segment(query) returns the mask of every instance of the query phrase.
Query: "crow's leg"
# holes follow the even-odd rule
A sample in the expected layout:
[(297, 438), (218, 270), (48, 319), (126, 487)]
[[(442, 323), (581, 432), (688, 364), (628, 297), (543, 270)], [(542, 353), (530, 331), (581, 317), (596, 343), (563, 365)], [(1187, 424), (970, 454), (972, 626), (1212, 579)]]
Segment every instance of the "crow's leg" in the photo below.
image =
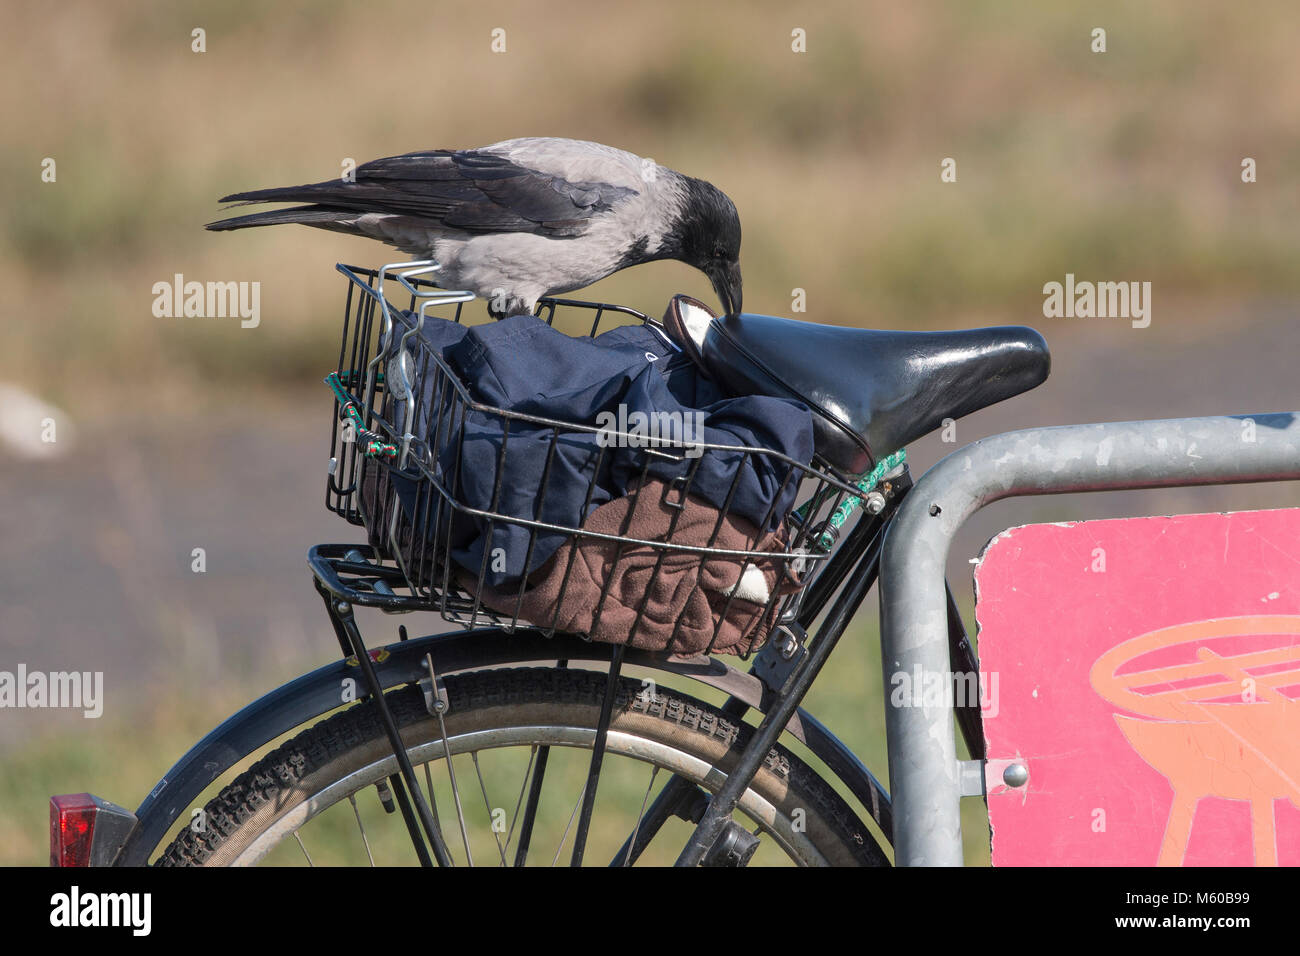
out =
[(493, 319), (500, 320), (512, 315), (523, 314), (531, 314), (531, 310), (523, 298), (516, 296), (497, 295), (488, 299), (488, 313)]

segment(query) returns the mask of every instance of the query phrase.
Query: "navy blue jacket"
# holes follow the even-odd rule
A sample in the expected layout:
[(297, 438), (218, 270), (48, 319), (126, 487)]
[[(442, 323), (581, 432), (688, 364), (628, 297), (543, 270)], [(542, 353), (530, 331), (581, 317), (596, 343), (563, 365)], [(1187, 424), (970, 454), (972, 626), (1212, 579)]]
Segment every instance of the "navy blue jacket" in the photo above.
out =
[[(809, 409), (794, 401), (766, 396), (728, 397), (657, 329), (643, 325), (620, 326), (592, 338), (566, 336), (532, 315), (516, 315), (497, 322), (467, 328), (444, 319), (429, 317), (421, 334), (427, 347), (441, 354), (478, 402), (506, 410), (580, 424), (620, 428), (619, 422), (639, 424), (635, 414), (673, 413), (686, 441), (772, 449), (804, 464), (813, 456), (813, 431)], [(457, 500), (473, 508), (575, 528), (598, 506), (623, 495), (646, 473), (668, 481), (680, 477), (682, 489), (720, 508), (744, 517), (764, 532), (774, 530), (794, 502), (802, 474), (772, 456), (713, 451), (690, 456), (673, 447), (657, 455), (623, 440), (575, 430), (562, 430), (551, 455), (553, 428), (471, 410), (449, 435), (440, 435), (435, 451), (439, 478)], [(530, 529), (513, 523), (462, 518), (452, 527), (452, 558), (477, 575), (487, 549), (486, 581), (495, 588), (509, 587), (550, 559), (568, 535), (540, 530), (530, 552)], [(409, 512), (414, 504), (414, 488), (399, 479), (395, 483)], [(425, 376), (424, 409), (432, 407), (433, 374)], [(504, 477), (494, 505), (498, 465)]]

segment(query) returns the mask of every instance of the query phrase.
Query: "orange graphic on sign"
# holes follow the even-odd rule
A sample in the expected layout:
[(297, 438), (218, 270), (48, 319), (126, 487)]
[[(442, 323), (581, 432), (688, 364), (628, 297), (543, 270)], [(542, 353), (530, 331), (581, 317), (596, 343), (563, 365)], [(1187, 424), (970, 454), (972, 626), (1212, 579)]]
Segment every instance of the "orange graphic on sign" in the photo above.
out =
[[(1198, 621), (1156, 630), (1128, 640), (1099, 657), (1090, 671), (1091, 686), (1109, 703), (1142, 717), (1115, 714), (1117, 725), (1137, 754), (1171, 783), (1174, 796), (1158, 858), (1158, 866), (1178, 866), (1184, 861), (1198, 801), (1207, 796), (1250, 801), (1255, 865), (1277, 866), (1278, 858), (1274, 800), (1284, 798), (1300, 809), (1300, 701), (1283, 693), (1281, 689), (1300, 684), (1300, 647), (1292, 639), (1300, 633), (1300, 616), (1273, 615)], [(1287, 643), (1223, 655), (1208, 645), (1231, 638), (1250, 638), (1254, 646), (1276, 637)], [(1167, 662), (1138, 661), (1142, 657), (1161, 658)]]

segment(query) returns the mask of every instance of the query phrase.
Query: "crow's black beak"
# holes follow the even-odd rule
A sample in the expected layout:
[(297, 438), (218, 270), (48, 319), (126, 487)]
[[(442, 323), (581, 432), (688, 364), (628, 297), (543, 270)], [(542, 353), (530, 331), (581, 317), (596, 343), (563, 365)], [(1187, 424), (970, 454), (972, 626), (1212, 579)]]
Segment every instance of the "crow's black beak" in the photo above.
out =
[(738, 314), (742, 311), (743, 300), (742, 277), (738, 262), (733, 262), (719, 268), (717, 272), (710, 274), (711, 283), (723, 306), (725, 314)]

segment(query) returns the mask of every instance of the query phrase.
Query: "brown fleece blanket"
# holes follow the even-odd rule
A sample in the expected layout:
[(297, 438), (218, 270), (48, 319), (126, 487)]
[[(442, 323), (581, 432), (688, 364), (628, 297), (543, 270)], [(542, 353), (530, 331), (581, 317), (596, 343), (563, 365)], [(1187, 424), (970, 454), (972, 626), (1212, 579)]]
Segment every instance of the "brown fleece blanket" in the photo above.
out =
[[(785, 596), (797, 591), (802, 582), (785, 559), (755, 559), (747, 566), (743, 558), (658, 549), (644, 545), (614, 542), (582, 535), (564, 544), (548, 563), (534, 572), (517, 616), (539, 626), (588, 635), (594, 640), (689, 655), (702, 652), (712, 644), (713, 653), (743, 653), (765, 641)], [(719, 510), (672, 490), (665, 503), (666, 484), (649, 479), (637, 492), (599, 506), (582, 526), (584, 531), (662, 542), (670, 539), (674, 544), (742, 551), (784, 553), (788, 544), (784, 530), (761, 536), (755, 526), (743, 518), (726, 517), (718, 528)], [(518, 589), (496, 591), (485, 586), (480, 591), (484, 605), (513, 617), (519, 600)], [(473, 593), (478, 582), (472, 573), (460, 571), (461, 584)]]

